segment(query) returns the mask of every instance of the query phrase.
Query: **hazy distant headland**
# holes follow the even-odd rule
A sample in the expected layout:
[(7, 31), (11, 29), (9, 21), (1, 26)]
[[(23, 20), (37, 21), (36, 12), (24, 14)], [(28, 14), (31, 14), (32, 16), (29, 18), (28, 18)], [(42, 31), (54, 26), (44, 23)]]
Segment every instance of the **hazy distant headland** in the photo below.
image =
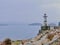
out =
[(0, 24), (0, 26), (8, 26), (8, 24)]
[(32, 23), (27, 25), (36, 26), (41, 26), (43, 24), (39, 23)]
[[(30, 23), (30, 24), (28, 24), (28, 25), (30, 25), (30, 26), (42, 26), (42, 23)], [(25, 25), (25, 24), (2, 24), (0, 23), (0, 26), (8, 26), (8, 25)], [(55, 23), (50, 23), (50, 24), (48, 24), (49, 26), (56, 26), (56, 24)], [(27, 24), (26, 25), (27, 25)]]
[[(27, 25), (34, 26), (42, 26), (42, 24), (40, 23), (32, 23)], [(56, 26), (56, 24), (54, 23), (51, 23), (47, 25), (51, 26)]]

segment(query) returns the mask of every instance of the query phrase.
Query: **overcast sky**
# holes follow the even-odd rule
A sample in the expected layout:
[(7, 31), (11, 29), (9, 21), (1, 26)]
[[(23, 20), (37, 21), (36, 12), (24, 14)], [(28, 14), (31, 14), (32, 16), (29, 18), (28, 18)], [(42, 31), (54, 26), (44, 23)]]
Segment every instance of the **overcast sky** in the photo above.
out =
[(9, 23), (13, 23), (11, 22), (15, 23), (13, 22), (18, 23), (28, 23), (39, 22), (43, 22), (43, 17), (44, 13), (46, 13), (48, 17), (48, 22), (53, 23), (51, 22), (55, 22), (55, 23), (60, 21), (60, 0), (0, 0), (0, 22)]

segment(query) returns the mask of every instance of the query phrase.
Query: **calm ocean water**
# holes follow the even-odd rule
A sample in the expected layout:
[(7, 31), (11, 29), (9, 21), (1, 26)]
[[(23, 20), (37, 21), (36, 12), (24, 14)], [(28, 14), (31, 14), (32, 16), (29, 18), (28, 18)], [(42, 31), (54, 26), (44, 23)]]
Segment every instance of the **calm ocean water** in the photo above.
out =
[(16, 24), (12, 25), (14, 24), (10, 24), (6, 26), (0, 26), (0, 40), (4, 40), (6, 38), (11, 38), (12, 40), (16, 40), (21, 39), (19, 40), (23, 39), (27, 39), (32, 38), (36, 36), (40, 28), (40, 26), (32, 26), (24, 24)]

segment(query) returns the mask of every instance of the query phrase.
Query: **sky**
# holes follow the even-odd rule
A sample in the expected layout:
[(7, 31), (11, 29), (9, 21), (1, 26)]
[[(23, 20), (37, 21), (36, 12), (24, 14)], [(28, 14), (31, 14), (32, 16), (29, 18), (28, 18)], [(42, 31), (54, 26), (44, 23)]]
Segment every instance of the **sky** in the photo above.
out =
[(48, 17), (48, 23), (56, 23), (60, 21), (60, 0), (0, 0), (0, 23), (33, 23), (38, 22), (39, 23), (43, 23), (43, 17), (44, 13), (46, 13)]

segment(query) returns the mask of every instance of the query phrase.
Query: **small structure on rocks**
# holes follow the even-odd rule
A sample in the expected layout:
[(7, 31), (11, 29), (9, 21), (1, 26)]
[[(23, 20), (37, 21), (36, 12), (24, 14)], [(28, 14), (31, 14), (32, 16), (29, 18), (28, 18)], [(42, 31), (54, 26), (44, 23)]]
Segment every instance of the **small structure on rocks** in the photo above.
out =
[(2, 44), (3, 45), (11, 45), (11, 39), (8, 38), (4, 40)]

